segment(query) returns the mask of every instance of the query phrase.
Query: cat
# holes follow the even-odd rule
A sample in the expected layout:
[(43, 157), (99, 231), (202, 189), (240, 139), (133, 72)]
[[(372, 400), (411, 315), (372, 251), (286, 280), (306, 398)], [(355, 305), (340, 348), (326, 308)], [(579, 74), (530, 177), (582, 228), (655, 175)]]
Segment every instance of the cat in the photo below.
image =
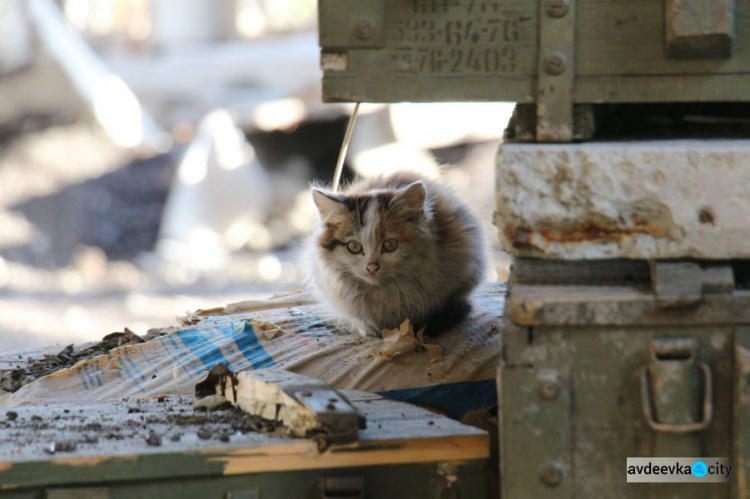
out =
[(416, 329), (426, 326), (425, 334), (434, 335), (460, 322), (470, 310), (468, 296), (485, 277), (486, 259), (484, 243), (479, 223), (466, 206), (444, 185), (409, 172), (401, 172), (389, 176), (357, 181), (338, 194), (318, 187), (312, 187), (312, 196), (320, 216), (320, 223), (313, 234), (310, 277), (313, 294), (342, 316), (345, 328), (369, 336), (380, 336), (382, 329), (395, 329), (408, 318)]

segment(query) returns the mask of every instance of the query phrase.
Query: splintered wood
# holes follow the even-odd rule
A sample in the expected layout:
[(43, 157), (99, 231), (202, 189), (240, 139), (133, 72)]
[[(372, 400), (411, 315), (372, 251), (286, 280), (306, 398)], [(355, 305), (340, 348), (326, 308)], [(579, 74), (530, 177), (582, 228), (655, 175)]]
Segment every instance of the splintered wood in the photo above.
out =
[(275, 370), (261, 370), (259, 371), (244, 371), (237, 373), (234, 383), (229, 377), (222, 377), (224, 385), (220, 387), (222, 394), (233, 404), (246, 412), (266, 419), (280, 422), (295, 436), (304, 437), (309, 431), (321, 429), (321, 425), (315, 413), (303, 405), (285, 391), (285, 388), (303, 386), (307, 387), (328, 388), (325, 384), (316, 380), (285, 371)]
[(377, 351), (375, 355), (390, 361), (397, 356), (423, 350), (427, 351), (431, 363), (435, 362), (443, 359), (442, 346), (431, 344), (426, 344), (424, 338), (425, 326), (415, 333), (412, 324), (408, 318), (396, 329), (386, 329), (382, 330), (382, 335), (385, 346), (381, 350)]

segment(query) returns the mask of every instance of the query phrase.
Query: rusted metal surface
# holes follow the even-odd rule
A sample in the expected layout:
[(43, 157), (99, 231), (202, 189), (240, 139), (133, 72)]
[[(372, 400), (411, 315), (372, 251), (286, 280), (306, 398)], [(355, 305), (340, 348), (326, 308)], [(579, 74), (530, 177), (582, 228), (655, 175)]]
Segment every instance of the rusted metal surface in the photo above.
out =
[(540, 223), (537, 227), (505, 225), (503, 229), (507, 239), (515, 250), (544, 253), (544, 248), (547, 243), (579, 243), (584, 242), (603, 243), (618, 242), (639, 234), (657, 237), (663, 237), (667, 236), (668, 227), (656, 225), (634, 214), (631, 225), (625, 225), (624, 219), (610, 220), (603, 219), (587, 221), (568, 221), (554, 224)]
[(726, 58), (731, 56), (734, 43), (734, 22), (735, 0), (665, 0), (666, 53), (669, 57), (686, 59), (693, 58)]

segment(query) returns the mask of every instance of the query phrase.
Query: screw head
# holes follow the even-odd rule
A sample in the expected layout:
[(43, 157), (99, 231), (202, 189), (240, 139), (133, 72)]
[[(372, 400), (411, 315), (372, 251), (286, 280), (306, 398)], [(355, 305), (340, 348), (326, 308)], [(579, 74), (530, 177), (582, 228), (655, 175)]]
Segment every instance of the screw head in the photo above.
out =
[(558, 53), (554, 53), (549, 55), (545, 57), (543, 63), (545, 71), (550, 75), (559, 75), (563, 73), (566, 69), (566, 60), (564, 55)]
[(551, 487), (557, 486), (562, 480), (562, 471), (557, 466), (553, 465), (548, 465), (542, 472), (540, 477), (542, 481), (547, 485)]
[(357, 24), (355, 31), (355, 36), (362, 40), (366, 40), (370, 39), (373, 35), (374, 31), (374, 27), (372, 25), (369, 21), (362, 21)]
[(558, 384), (552, 381), (542, 381), (539, 387), (539, 393), (542, 399), (548, 400), (552, 400), (556, 398), (559, 394), (560, 388)]
[(546, 5), (546, 13), (551, 17), (555, 18), (559, 18), (563, 17), (567, 14), (569, 7), (569, 0), (547, 0)]

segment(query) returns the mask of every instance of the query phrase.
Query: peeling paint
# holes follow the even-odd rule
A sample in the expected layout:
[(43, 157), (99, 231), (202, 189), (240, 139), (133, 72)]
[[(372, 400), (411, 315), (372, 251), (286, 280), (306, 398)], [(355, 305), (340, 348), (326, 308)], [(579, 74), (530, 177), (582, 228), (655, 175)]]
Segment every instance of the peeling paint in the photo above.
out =
[(109, 461), (132, 462), (136, 462), (139, 456), (133, 455), (131, 456), (119, 456), (115, 457), (107, 456), (93, 456), (77, 457), (54, 459), (51, 461), (53, 464), (65, 466), (96, 466)]

